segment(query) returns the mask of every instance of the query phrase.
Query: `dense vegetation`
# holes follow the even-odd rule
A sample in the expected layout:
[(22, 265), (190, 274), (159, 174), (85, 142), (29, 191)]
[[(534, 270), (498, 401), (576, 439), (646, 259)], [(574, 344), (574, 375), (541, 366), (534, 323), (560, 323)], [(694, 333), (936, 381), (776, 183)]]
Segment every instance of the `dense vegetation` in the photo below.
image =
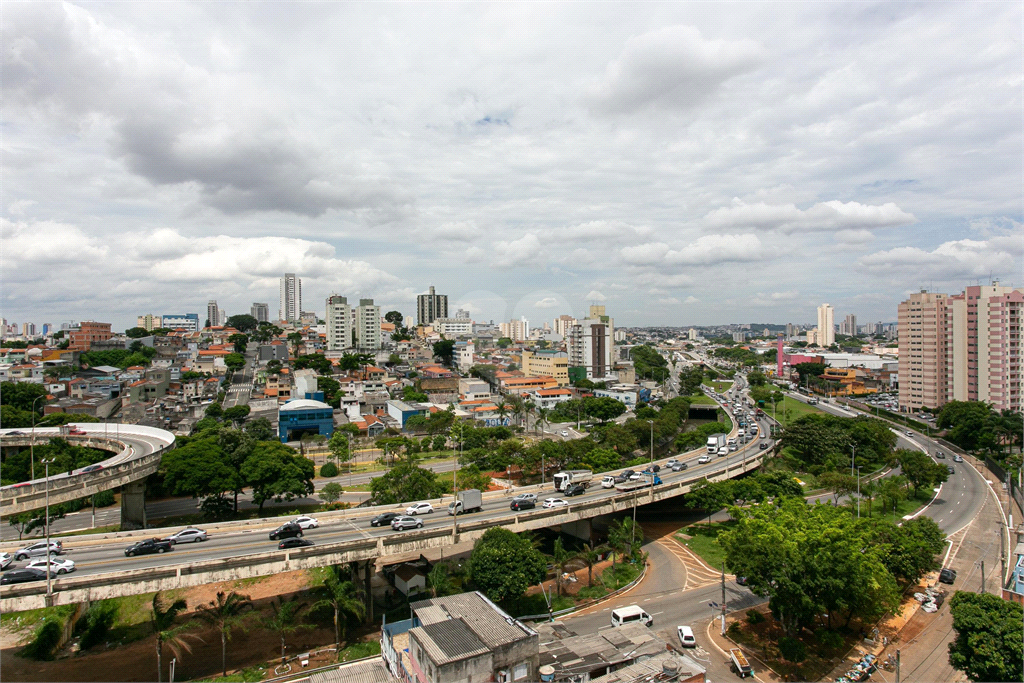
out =
[(943, 406), (937, 415), (937, 427), (947, 430), (946, 438), (965, 450), (973, 452), (990, 452), (1005, 461), (1015, 446), (1017, 450), (1016, 457), (1010, 464), (1015, 467), (1020, 467), (1020, 450), (1024, 436), (1024, 425), (1021, 414), (1007, 410), (999, 412), (982, 402), (971, 401), (967, 402), (951, 401)]
[(658, 382), (663, 382), (670, 374), (667, 360), (653, 347), (649, 345), (642, 345), (634, 347), (631, 352), (637, 379), (651, 379)]
[(953, 620), (953, 627), (957, 633), (955, 640), (948, 645), (950, 665), (963, 672), (973, 681), (1016, 681), (1022, 679), (1022, 657), (1024, 646), (1021, 636), (1022, 608), (1019, 603), (1004, 600), (996, 595), (984, 593), (980, 594), (957, 591), (950, 601), (950, 609)]
[(880, 466), (891, 458), (897, 437), (883, 420), (862, 416), (852, 419), (825, 414), (809, 414), (794, 420), (786, 429), (781, 441), (785, 449), (785, 455), (794, 469), (816, 474), (848, 468), (855, 450), (857, 464), (869, 471)]

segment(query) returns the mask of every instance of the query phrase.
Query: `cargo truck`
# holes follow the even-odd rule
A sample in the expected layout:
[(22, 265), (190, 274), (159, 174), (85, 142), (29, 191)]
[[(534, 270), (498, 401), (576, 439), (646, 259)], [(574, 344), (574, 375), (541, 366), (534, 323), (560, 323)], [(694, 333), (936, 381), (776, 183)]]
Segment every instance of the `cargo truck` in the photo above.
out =
[(721, 448), (727, 448), (727, 435), (723, 433), (713, 434), (708, 437), (707, 444), (707, 452), (710, 454), (717, 454)]
[(482, 495), (480, 490), (474, 489), (470, 489), (457, 492), (457, 500), (448, 504), (448, 515), (462, 514), (482, 510)]
[(564, 491), (572, 485), (578, 484), (584, 487), (588, 487), (593, 477), (592, 470), (569, 470), (556, 473), (553, 477), (554, 488), (558, 491)]

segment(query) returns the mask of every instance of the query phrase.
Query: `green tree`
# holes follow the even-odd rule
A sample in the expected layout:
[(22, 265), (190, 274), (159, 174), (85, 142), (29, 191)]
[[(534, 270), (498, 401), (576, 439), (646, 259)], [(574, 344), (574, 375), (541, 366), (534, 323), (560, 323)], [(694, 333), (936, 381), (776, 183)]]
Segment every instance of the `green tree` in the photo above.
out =
[(732, 501), (724, 482), (710, 482), (705, 479), (694, 484), (685, 496), (685, 504), (692, 509), (703, 509), (707, 514), (709, 527), (713, 514), (724, 507)]
[(882, 561), (891, 574), (899, 580), (909, 583), (915, 582), (926, 573), (938, 567), (937, 556), (945, 547), (945, 535), (932, 518), (923, 515), (898, 525), (886, 521), (879, 521), (873, 528), (872, 542), (882, 549)]
[(124, 335), (132, 339), (137, 339), (149, 336), (153, 333), (141, 327), (134, 327), (126, 330)]
[(244, 354), (247, 348), (249, 337), (246, 335), (241, 333), (237, 333), (229, 336), (227, 341), (234, 345), (234, 349), (236, 352)]
[(426, 394), (417, 391), (414, 387), (408, 386), (403, 387), (403, 400), (417, 402), (426, 402), (430, 399)]
[(593, 568), (604, 554), (609, 550), (608, 546), (603, 545), (595, 547), (592, 541), (589, 546), (581, 553), (580, 558), (586, 564), (588, 571), (588, 586), (593, 586)]
[(300, 623), (300, 614), (305, 605), (296, 598), (285, 600), (278, 598), (277, 602), (271, 602), (271, 614), (262, 618), (260, 623), (265, 629), (275, 632), (280, 638), (282, 663), (285, 659), (286, 638), (289, 634), (311, 627)]
[(350, 461), (352, 455), (349, 448), (349, 433), (339, 430), (333, 432), (328, 444), (332, 459), (338, 464), (347, 463)]
[(496, 346), (501, 349), (505, 349), (511, 346), (513, 342), (510, 338), (506, 337), (502, 337), (497, 340)]
[(384, 317), (385, 321), (395, 325), (396, 329), (404, 329), (404, 315), (399, 311), (393, 310), (386, 313)]
[[(637, 551), (642, 544), (644, 538), (642, 529), (632, 521), (629, 517), (614, 521), (609, 525), (608, 534), (608, 543), (614, 553), (618, 553), (623, 562)], [(613, 555), (613, 565), (615, 560)]]
[(412, 462), (402, 461), (386, 473), (371, 480), (371, 500), (373, 505), (389, 505), (441, 497), (448, 487), (440, 481), (434, 472), (419, 467)]
[(227, 319), (227, 326), (239, 330), (240, 332), (248, 334), (256, 330), (260, 324), (254, 316), (247, 314), (241, 314), (232, 316)]
[(586, 397), (583, 403), (583, 410), (589, 416), (599, 420), (602, 422), (606, 422), (622, 415), (626, 410), (626, 406), (621, 402), (609, 397)]
[(882, 501), (883, 509), (887, 512), (892, 511), (894, 516), (900, 502), (907, 498), (907, 491), (905, 487), (906, 479), (898, 475), (884, 478), (879, 482), (878, 497)]
[(333, 611), (336, 640), (336, 650), (340, 653), (340, 646), (347, 624), (347, 617), (350, 615), (362, 620), (366, 612), (364, 603), (360, 600), (358, 587), (351, 581), (345, 578), (343, 569), (337, 565), (328, 566), (322, 585), (314, 589), (313, 593), (318, 599), (311, 607), (311, 611), (323, 607), (330, 607)]
[(987, 593), (978, 594), (957, 590), (950, 602), (950, 610), (957, 635), (953, 642), (948, 645), (950, 666), (964, 673), (971, 681), (1016, 681), (1022, 679), (1022, 640), (1021, 636), (1022, 608), (1020, 603), (1012, 602)]
[(456, 589), (450, 578), (449, 568), (446, 563), (439, 562), (434, 565), (426, 578), (427, 585), (433, 598), (442, 597), (455, 593)]
[(256, 441), (266, 441), (273, 440), (275, 437), (271, 424), (267, 418), (259, 418), (249, 421), (244, 425), (244, 432)]
[[(34, 402), (38, 414), (46, 402), (45, 397), (48, 393), (46, 388), (42, 385), (24, 382), (1, 382), (0, 387), (0, 404), (24, 411), (32, 411)], [(4, 422), (4, 427), (14, 426)]]
[(329, 482), (319, 491), (319, 497), (327, 503), (333, 503), (339, 500), (343, 492), (344, 492), (342, 486), (336, 482)]
[[(329, 376), (333, 374), (334, 368), (332, 362), (321, 353), (315, 353), (302, 356), (296, 359), (292, 362), (292, 366), (296, 369), (300, 369), (313, 368), (320, 376)], [(358, 364), (359, 356), (355, 355), (356, 366), (348, 369), (358, 369)], [(323, 389), (319, 384), (318, 380), (318, 388)]]
[(223, 418), (234, 423), (242, 422), (250, 413), (251, 408), (247, 405), (237, 405), (223, 411)]
[(581, 563), (580, 553), (570, 551), (565, 548), (560, 537), (555, 539), (552, 556), (552, 563), (556, 571), (556, 588), (558, 596), (562, 594), (563, 575), (573, 568), (578, 567)]
[(205, 605), (199, 607), (197, 613), (198, 618), (216, 629), (220, 633), (222, 648), (222, 670), (223, 676), (227, 677), (226, 662), (226, 648), (233, 629), (242, 625), (246, 617), (246, 612), (253, 608), (249, 596), (239, 594), (233, 591), (226, 594), (220, 590), (216, 595), (216, 599)]
[(767, 378), (763, 372), (757, 370), (753, 370), (747, 373), (747, 381), (751, 387), (759, 387), (767, 384)]
[(857, 478), (848, 474), (832, 471), (821, 473), (817, 480), (820, 487), (830, 491), (833, 495), (834, 504), (838, 505), (842, 497), (847, 496), (857, 490)]
[(204, 413), (205, 417), (213, 418), (218, 420), (222, 418), (223, 414), (223, 406), (219, 403), (215, 402), (210, 404), (206, 409)]
[(433, 355), (439, 359), (445, 366), (451, 367), (454, 359), (454, 348), (455, 342), (452, 340), (442, 340), (434, 343), (432, 347)]
[(936, 463), (924, 452), (916, 450), (900, 449), (894, 454), (902, 473), (913, 487), (915, 497), (921, 486), (930, 487), (948, 480), (948, 470), (943, 466)]
[(256, 442), (251, 452), (241, 465), (240, 474), (246, 485), (251, 488), (253, 501), (257, 504), (261, 514), (263, 505), (268, 499), (283, 500), (291, 500), (298, 496), (308, 495), (314, 492), (313, 480), (315, 473), (315, 467), (312, 461), (298, 454), (291, 448), (281, 443), (272, 441)]
[(161, 608), (161, 595), (158, 591), (152, 598), (152, 608), (151, 623), (156, 639), (156, 648), (158, 673), (157, 682), (162, 681), (162, 661), (163, 649), (165, 645), (178, 660), (183, 659), (183, 653), (191, 651), (191, 643), (200, 639), (196, 636), (187, 632), (197, 626), (196, 622), (191, 621), (175, 626), (174, 623), (178, 614), (187, 608), (187, 601), (178, 599), (165, 608)]
[(229, 353), (224, 358), (224, 362), (228, 369), (233, 372), (244, 368), (245, 364), (245, 357), (240, 353)]
[(469, 570), (473, 583), (493, 601), (500, 602), (522, 596), (528, 587), (542, 581), (546, 572), (546, 562), (544, 557), (532, 544), (530, 540), (501, 527), (491, 527), (475, 544), (469, 562)]

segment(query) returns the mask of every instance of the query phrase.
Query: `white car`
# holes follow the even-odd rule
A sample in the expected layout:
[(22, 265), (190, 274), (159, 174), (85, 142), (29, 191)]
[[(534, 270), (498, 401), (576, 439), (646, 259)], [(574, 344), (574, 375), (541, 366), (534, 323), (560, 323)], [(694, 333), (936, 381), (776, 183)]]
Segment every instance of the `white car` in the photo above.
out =
[(308, 516), (299, 516), (293, 521), (300, 526), (303, 530), (313, 528), (317, 528), (319, 524), (318, 520), (312, 517)]
[(643, 474), (639, 472), (632, 472), (634, 473), (629, 476), (629, 481), (637, 481), (642, 479), (643, 478)]
[[(51, 574), (63, 574), (75, 571), (75, 564), (72, 560), (56, 557), (49, 557), (50, 569)], [(33, 568), (45, 571), (47, 558), (39, 558), (28, 563), (25, 568)]]
[(567, 438), (570, 436), (568, 431), (566, 430), (562, 430), (560, 433), (560, 434), (563, 438)]
[(702, 455), (698, 460), (698, 464), (705, 464), (711, 462), (711, 457), (708, 455)]
[(556, 508), (569, 506), (568, 505), (567, 501), (559, 498), (547, 498), (543, 503), (542, 508)]
[(172, 544), (202, 542), (207, 540), (208, 536), (206, 531), (196, 528), (187, 528), (168, 536), (165, 540), (169, 540)]
[(431, 504), (426, 502), (422, 502), (411, 505), (407, 508), (405, 514), (408, 515), (412, 515), (429, 514), (435, 512)]
[(0, 571), (5, 570), (10, 567), (14, 560), (13, 554), (6, 552), (2, 552), (0, 555)]

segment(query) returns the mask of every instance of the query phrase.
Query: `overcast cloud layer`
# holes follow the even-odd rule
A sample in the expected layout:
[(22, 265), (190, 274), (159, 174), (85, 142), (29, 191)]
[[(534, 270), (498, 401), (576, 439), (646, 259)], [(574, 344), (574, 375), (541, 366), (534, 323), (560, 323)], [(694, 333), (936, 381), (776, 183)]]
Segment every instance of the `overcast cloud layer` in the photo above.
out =
[(287, 270), (303, 277), (304, 309), (321, 311), (331, 291), (414, 314), (414, 297), (431, 285), (481, 320), (525, 316), (536, 323), (601, 301), (620, 325), (811, 321), (824, 300), (862, 320), (894, 320), (896, 303), (918, 287), (952, 292), (981, 279), (1024, 285), (1021, 3), (606, 4), (158, 3), (38, 3), (3, 7), (2, 314), (10, 322), (106, 319), (122, 330), (140, 313), (199, 312), (212, 297), (232, 315), (260, 300), (277, 310), (277, 278)]

